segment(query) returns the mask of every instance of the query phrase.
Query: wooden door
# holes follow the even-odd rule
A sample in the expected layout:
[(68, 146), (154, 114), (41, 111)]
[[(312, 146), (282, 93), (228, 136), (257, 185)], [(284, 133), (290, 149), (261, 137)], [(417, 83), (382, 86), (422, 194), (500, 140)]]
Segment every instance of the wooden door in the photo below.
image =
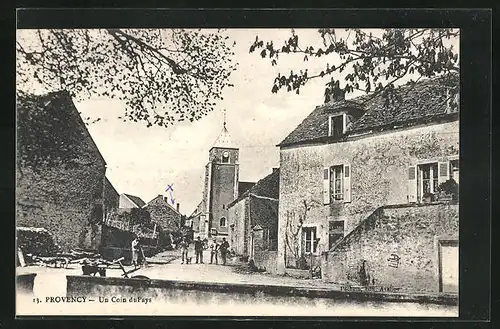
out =
[(439, 288), (440, 292), (458, 293), (459, 285), (459, 248), (458, 241), (454, 240), (449, 240), (445, 241), (440, 241), (439, 248)]

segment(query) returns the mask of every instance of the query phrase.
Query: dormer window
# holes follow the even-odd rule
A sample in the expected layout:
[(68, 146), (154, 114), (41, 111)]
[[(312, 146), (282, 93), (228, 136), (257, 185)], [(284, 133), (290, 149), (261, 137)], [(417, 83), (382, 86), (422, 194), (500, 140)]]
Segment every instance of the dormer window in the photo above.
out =
[(222, 161), (220, 162), (225, 163), (229, 163), (229, 154), (226, 150), (222, 155)]
[(333, 115), (329, 117), (329, 132), (328, 136), (335, 138), (341, 138), (344, 133), (345, 133), (346, 129), (346, 117), (345, 113), (341, 113), (343, 114)]

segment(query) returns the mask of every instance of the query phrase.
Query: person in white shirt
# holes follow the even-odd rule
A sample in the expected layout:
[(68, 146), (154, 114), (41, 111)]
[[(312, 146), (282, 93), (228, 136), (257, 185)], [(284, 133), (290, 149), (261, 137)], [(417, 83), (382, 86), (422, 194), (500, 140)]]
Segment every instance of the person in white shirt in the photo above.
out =
[(218, 256), (219, 244), (218, 244), (216, 239), (214, 238), (211, 244), (210, 243), (211, 257), (210, 264), (213, 264), (214, 257), (215, 259), (215, 264), (218, 264)]
[(139, 243), (139, 242), (137, 235), (132, 242), (131, 244), (132, 256), (132, 263), (136, 268), (138, 265), (138, 260), (140, 248)]

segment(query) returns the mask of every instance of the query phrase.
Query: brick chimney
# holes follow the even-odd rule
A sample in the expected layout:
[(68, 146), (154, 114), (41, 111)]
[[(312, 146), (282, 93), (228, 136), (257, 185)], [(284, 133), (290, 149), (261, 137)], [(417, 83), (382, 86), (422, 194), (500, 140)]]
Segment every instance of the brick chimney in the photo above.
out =
[(324, 102), (327, 103), (335, 101), (340, 101), (345, 100), (345, 91), (340, 88), (338, 81), (337, 82), (334, 86), (330, 86), (326, 88), (325, 93), (325, 98)]
[(181, 212), (179, 211), (180, 209), (180, 204), (178, 203), (177, 202), (176, 207), (177, 212)]

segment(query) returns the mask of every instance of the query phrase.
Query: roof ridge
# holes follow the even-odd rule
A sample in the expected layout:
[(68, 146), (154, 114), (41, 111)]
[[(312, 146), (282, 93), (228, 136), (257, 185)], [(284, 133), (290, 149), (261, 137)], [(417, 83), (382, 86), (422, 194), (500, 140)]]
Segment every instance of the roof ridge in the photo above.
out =
[(420, 119), (431, 117), (440, 117), (445, 110), (443, 106), (445, 95), (445, 90), (459, 86), (459, 74), (452, 73), (444, 75), (410, 81), (398, 86), (398, 91), (401, 95), (401, 102), (385, 107), (383, 103), (383, 96), (380, 92), (376, 94), (364, 94), (350, 99), (325, 103), (317, 106), (276, 146), (280, 147), (292, 145), (319, 139), (328, 139), (327, 109), (339, 109), (343, 105), (350, 104), (361, 111), (350, 124), (349, 131), (366, 130), (375, 127), (392, 124), (394, 120), (402, 123), (411, 122), (415, 123)]
[(258, 185), (271, 176), (277, 174), (275, 175), (279, 175), (279, 166), (278, 168), (269, 174), (265, 176), (259, 180), (250, 188), (240, 195), (235, 199), (228, 204), (228, 207), (243, 199), (245, 197), (251, 194), (257, 195), (259, 194), (252, 193), (258, 186)]

